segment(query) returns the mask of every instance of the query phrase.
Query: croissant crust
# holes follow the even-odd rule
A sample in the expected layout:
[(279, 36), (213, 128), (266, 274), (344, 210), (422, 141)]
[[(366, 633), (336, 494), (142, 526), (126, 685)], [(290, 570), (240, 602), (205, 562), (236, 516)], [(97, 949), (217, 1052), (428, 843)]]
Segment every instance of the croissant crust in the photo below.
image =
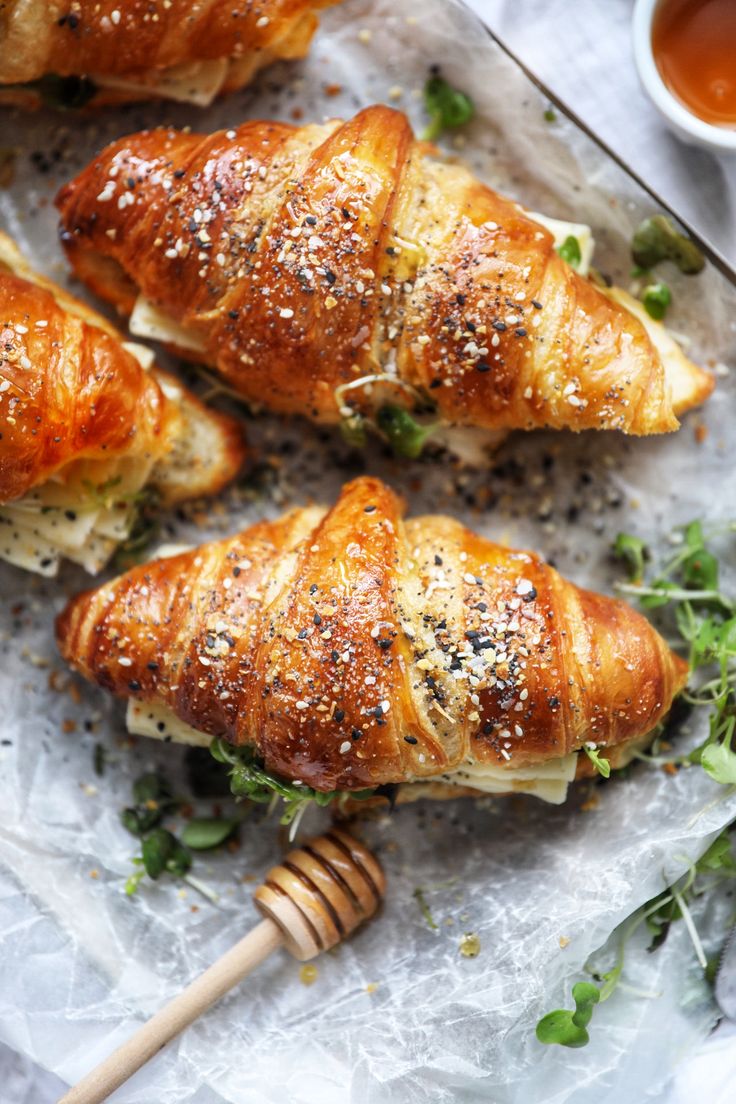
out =
[(552, 234), (513, 203), (496, 194), (461, 167), (433, 159), (431, 146), (415, 141), (404, 114), (375, 105), (349, 121), (297, 128), (283, 123), (253, 122), (208, 136), (165, 129), (131, 135), (111, 145), (58, 195), (63, 244), (78, 275), (125, 314), (131, 312), (139, 293), (192, 334), (203, 355), (246, 399), (284, 413), (306, 413), (317, 421), (336, 422), (350, 405), (361, 410), (385, 398), (410, 404), (414, 395), (434, 404), (443, 422), (503, 430), (535, 427), (619, 429), (632, 434), (659, 433), (677, 428), (677, 413), (705, 399), (713, 385), (710, 377), (678, 353), (677, 390), (641, 319), (575, 272), (555, 251)]
[(57, 620), (57, 638), (62, 655), (88, 678), (116, 694), (168, 706), (183, 721), (206, 733), (257, 747), (271, 770), (324, 790), (356, 788), (435, 777), (471, 761), (512, 768), (566, 755), (591, 740), (608, 748), (641, 738), (661, 720), (685, 680), (687, 668), (643, 617), (622, 602), (578, 589), (531, 553), (513, 552), (475, 535), (450, 518), (429, 516), (403, 521), (399, 499), (379, 480), (363, 477), (348, 485), (333, 509), (298, 509), (274, 522), (261, 522), (235, 537), (141, 567), (73, 600)]
[[(157, 86), (157, 74), (188, 75), (196, 83), (198, 63), (228, 62), (222, 77), (222, 92), (241, 87), (265, 64), (277, 58), (297, 58), (305, 55), (317, 24), (316, 12), (334, 0), (168, 0), (164, 3), (147, 0), (79, 0), (71, 5), (65, 0), (8, 0), (0, 6), (0, 85), (22, 85), (52, 74), (59, 76), (90, 76), (94, 79), (117, 78), (118, 83), (100, 89), (94, 102), (115, 102), (145, 98), (147, 84), (152, 97), (167, 86)], [(33, 107), (33, 86), (28, 91), (17, 89), (17, 103)]]
[[(11, 503), (76, 461), (148, 458), (159, 463), (153, 477), (163, 497), (169, 501), (217, 491), (235, 475), (246, 454), (238, 423), (207, 408), (171, 378), (159, 371), (146, 371), (107, 320), (29, 268), (12, 240), (0, 233), (0, 503)], [(197, 463), (184, 446), (184, 440), (195, 435), (196, 429), (207, 442), (208, 455)], [(171, 471), (170, 459), (184, 450), (191, 465), (184, 481)], [(167, 398), (166, 390), (178, 398)]]

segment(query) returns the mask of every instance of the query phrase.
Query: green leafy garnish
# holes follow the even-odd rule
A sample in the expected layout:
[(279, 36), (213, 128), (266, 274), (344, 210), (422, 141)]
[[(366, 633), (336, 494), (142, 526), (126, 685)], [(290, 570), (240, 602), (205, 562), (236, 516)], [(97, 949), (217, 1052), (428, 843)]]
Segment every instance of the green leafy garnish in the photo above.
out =
[(669, 218), (663, 215), (657, 215), (643, 221), (637, 229), (632, 239), (631, 250), (634, 263), (647, 271), (662, 261), (671, 260), (683, 274), (698, 274), (704, 267), (704, 257), (694, 242), (677, 230)]
[(473, 102), (468, 95), (454, 88), (440, 76), (435, 74), (426, 82), (424, 90), (424, 105), (430, 117), (430, 122), (420, 136), (422, 141), (435, 141), (445, 131), (459, 128), (471, 120), (476, 112)]
[(578, 267), (582, 259), (582, 254), (578, 238), (572, 235), (568, 235), (563, 242), (557, 249), (559, 256), (574, 268)]
[(161, 504), (160, 494), (154, 486), (147, 486), (130, 498), (136, 508), (135, 517), (128, 536), (118, 547), (114, 560), (114, 566), (120, 570), (126, 570), (140, 562), (144, 558), (151, 544), (160, 533), (160, 520), (159, 511)]
[[(701, 523), (696, 520), (679, 531), (680, 546), (651, 580), (644, 580), (642, 571), (636, 583), (618, 584), (618, 590), (639, 600), (645, 609), (665, 608), (671, 614), (673, 626), (687, 646), (691, 677), (697, 687), (683, 691), (683, 698), (689, 705), (709, 708), (709, 734), (700, 746), (687, 754), (667, 759), (655, 758), (654, 762), (660, 765), (666, 762), (681, 765), (700, 764), (715, 781), (728, 785), (736, 785), (736, 752), (731, 747), (736, 725), (736, 601), (721, 591), (718, 559), (708, 546), (709, 540)], [(620, 535), (613, 550), (630, 561), (623, 549), (637, 538)], [(732, 523), (720, 529), (730, 532), (736, 531), (736, 524)]]
[(575, 1003), (575, 1011), (561, 1010), (552, 1011), (539, 1020), (536, 1029), (536, 1036), (539, 1041), (546, 1044), (556, 1044), (573, 1048), (584, 1046), (589, 1042), (587, 1027), (592, 1017), (594, 1007), (600, 1000), (600, 990), (593, 983), (579, 982), (572, 987), (572, 996)]
[(415, 459), (419, 457), (427, 440), (438, 427), (436, 423), (424, 425), (416, 421), (405, 408), (394, 404), (385, 404), (378, 409), (376, 416), (376, 426), (385, 435), (396, 454), (409, 459)]
[[(149, 772), (139, 777), (133, 784), (134, 804), (121, 812), (121, 822), (127, 830), (141, 841), (141, 853), (131, 859), (136, 869), (125, 882), (125, 891), (128, 896), (135, 894), (146, 875), (155, 881), (165, 873), (185, 881), (211, 900), (217, 899), (209, 889), (189, 874), (192, 858), (190, 849), (205, 849), (203, 841), (207, 834), (210, 840), (215, 838), (215, 818), (210, 821), (191, 821), (179, 839), (161, 823), (165, 816), (177, 811), (181, 805), (181, 800), (175, 797), (167, 780), (158, 772)], [(217, 819), (219, 824), (227, 824), (227, 830), (223, 836), (224, 827), (219, 829), (219, 843), (234, 831), (235, 822)], [(207, 823), (207, 828), (193, 829), (194, 842), (185, 839), (188, 828)], [(216, 842), (206, 846), (217, 846)]]
[(357, 448), (365, 447), (367, 439), (365, 418), (359, 412), (354, 412), (341, 418), (339, 425), (340, 430), (344, 440), (349, 444)]
[(104, 745), (98, 743), (94, 745), (93, 756), (93, 765), (95, 774), (99, 777), (104, 776), (107, 758), (107, 751)]
[(165, 871), (179, 876), (185, 874), (191, 866), (191, 856), (188, 851), (176, 838), (171, 832), (163, 828), (157, 828), (144, 838), (142, 845), (142, 856), (145, 870), (149, 877), (155, 880)]
[(98, 89), (94, 82), (85, 76), (60, 76), (56, 74), (46, 74), (42, 77), (16, 87), (29, 89), (37, 91), (44, 106), (50, 107), (58, 110), (67, 110), (78, 109), (90, 102), (97, 93)]
[(413, 896), (419, 906), (421, 912), (429, 928), (434, 931), (438, 931), (438, 926), (433, 917), (425, 896), (424, 891), (422, 887), (416, 887), (413, 892)]
[(356, 799), (361, 800), (371, 797), (375, 791), (371, 789), (355, 791), (319, 791), (299, 782), (281, 778), (266, 769), (256, 751), (249, 747), (233, 747), (221, 738), (215, 738), (210, 745), (210, 752), (217, 761), (231, 767), (229, 774), (231, 792), (236, 796), (256, 803), (269, 804), (282, 800), (284, 806), (279, 823), (291, 826), (290, 838), (294, 837), (301, 817), (311, 803), (323, 808), (336, 800)]
[(655, 320), (660, 321), (664, 318), (672, 299), (671, 291), (667, 285), (661, 282), (648, 285), (644, 290), (641, 297), (642, 303), (649, 316)]
[(599, 751), (592, 743), (586, 743), (583, 747), (583, 749), (599, 773), (605, 778), (610, 778), (611, 766), (609, 760), (601, 756)]
[(557, 117), (556, 113), (553, 108), (550, 106), (544, 111), (543, 116), (545, 121), (551, 123), (556, 121)]
[(209, 850), (217, 847), (231, 837), (240, 823), (237, 818), (209, 817), (211, 818), (193, 818), (189, 820), (181, 834), (182, 843), (187, 847), (193, 850)]
[(646, 560), (650, 557), (644, 541), (634, 536), (621, 532), (617, 536), (613, 546), (613, 554), (624, 562), (628, 570), (629, 578), (633, 581), (641, 580), (644, 574)]
[(655, 951), (665, 940), (672, 923), (682, 919), (686, 926), (702, 969), (707, 975), (710, 967), (690, 913), (689, 904), (695, 897), (736, 876), (736, 866), (728, 834), (725, 830), (709, 847), (697, 862), (692, 864), (684, 875), (655, 898), (647, 902), (619, 928), (618, 948), (614, 965), (607, 973), (599, 974), (586, 964), (586, 971), (603, 984), (597, 985), (587, 982), (577, 982), (572, 989), (575, 1011), (556, 1010), (542, 1017), (537, 1024), (536, 1036), (541, 1043), (575, 1047), (585, 1046), (589, 1042), (588, 1028), (595, 1005), (608, 999), (616, 989), (622, 977), (627, 943), (642, 924), (646, 924), (652, 936), (649, 951)]
[(122, 476), (118, 475), (119, 476), (111, 477), (101, 483), (96, 484), (86, 478), (82, 483), (86, 496), (91, 499), (93, 503), (97, 508), (104, 509), (109, 509), (118, 501), (120, 501), (120, 497), (115, 494), (115, 489), (122, 483)]

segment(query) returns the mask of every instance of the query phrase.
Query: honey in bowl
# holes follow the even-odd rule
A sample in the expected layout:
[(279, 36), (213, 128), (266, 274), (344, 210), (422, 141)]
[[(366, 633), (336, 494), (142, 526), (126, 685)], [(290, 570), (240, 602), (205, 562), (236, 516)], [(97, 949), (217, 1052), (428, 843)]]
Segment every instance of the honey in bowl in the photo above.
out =
[(652, 51), (661, 77), (669, 89), (689, 111), (711, 125), (736, 129), (736, 0), (660, 0), (655, 13), (652, 28)]

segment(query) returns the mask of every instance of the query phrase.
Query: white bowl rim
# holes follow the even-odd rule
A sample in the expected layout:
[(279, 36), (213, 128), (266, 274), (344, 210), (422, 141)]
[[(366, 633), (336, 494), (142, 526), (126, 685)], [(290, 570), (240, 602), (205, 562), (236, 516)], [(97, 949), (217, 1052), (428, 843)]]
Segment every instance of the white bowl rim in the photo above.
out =
[(736, 151), (736, 129), (724, 128), (707, 123), (693, 113), (668, 89), (661, 76), (653, 55), (651, 33), (654, 15), (660, 0), (637, 0), (633, 17), (633, 39), (635, 60), (639, 75), (645, 89), (659, 110), (676, 128), (702, 143), (721, 150)]

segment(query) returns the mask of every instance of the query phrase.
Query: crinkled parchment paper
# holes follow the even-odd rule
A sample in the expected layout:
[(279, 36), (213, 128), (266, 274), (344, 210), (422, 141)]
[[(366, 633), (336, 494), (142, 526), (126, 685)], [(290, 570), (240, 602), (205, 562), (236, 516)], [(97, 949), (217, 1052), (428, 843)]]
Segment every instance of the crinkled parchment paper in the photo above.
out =
[[(347, 945), (319, 960), (317, 982), (306, 988), (288, 956), (274, 956), (251, 980), (114, 1096), (127, 1104), (242, 1104), (447, 1101), (538, 1102), (643, 1100), (709, 1027), (714, 1015), (682, 924), (655, 956), (633, 949), (625, 987), (596, 1012), (592, 1043), (580, 1052), (540, 1047), (532, 1031), (540, 1014), (566, 1001), (586, 959), (624, 918), (701, 852), (714, 832), (736, 815), (736, 801), (695, 769), (672, 777), (640, 765), (626, 778), (598, 788), (596, 807), (581, 809), (586, 793), (555, 809), (528, 798), (414, 807), (367, 822), (361, 829), (385, 862), (390, 884), (384, 913)], [(255, 922), (251, 885), (281, 853), (274, 821), (246, 823), (240, 852), (198, 859), (194, 872), (221, 895), (218, 907), (172, 883), (147, 884), (132, 901), (122, 893), (135, 845), (117, 820), (134, 776), (159, 763), (184, 787), (181, 750), (144, 741), (125, 742), (121, 705), (67, 678), (53, 648), (51, 617), (88, 579), (70, 568), (50, 584), (2, 565), (0, 569), (0, 753), (0, 1038), (72, 1082)], [(402, 107), (421, 125), (420, 91), (432, 63), (473, 95), (479, 112), (461, 152), (485, 178), (537, 210), (593, 224), (598, 241), (597, 266), (627, 284), (629, 234), (652, 203), (565, 120), (544, 121), (545, 102), (464, 10), (438, 0), (350, 0), (327, 15), (307, 62), (268, 71), (256, 87), (204, 112), (166, 104), (91, 117), (9, 115), (2, 120), (2, 145), (19, 147), (16, 183), (0, 195), (0, 218), (39, 266), (58, 277), (63, 273), (50, 197), (106, 140), (144, 125), (167, 120), (207, 129), (258, 116), (313, 119), (385, 99)], [(662, 550), (673, 526), (701, 515), (713, 519), (734, 514), (736, 481), (730, 454), (734, 385), (725, 373), (710, 404), (673, 436), (637, 442), (614, 435), (518, 434), (506, 444), (490, 472), (463, 475), (446, 462), (395, 463), (376, 447), (361, 460), (331, 435), (264, 417), (251, 425), (253, 442), (282, 465), (278, 491), (253, 501), (234, 491), (213, 507), (205, 529), (172, 517), (165, 535), (189, 541), (227, 532), (310, 496), (333, 500), (341, 480), (366, 466), (404, 491), (413, 512), (446, 509), (489, 536), (541, 550), (579, 583), (610, 590), (616, 573), (607, 551), (618, 529), (634, 530)], [(666, 273), (674, 291), (671, 327), (692, 337), (692, 354), (709, 363), (734, 363), (734, 291), (714, 270), (689, 279)], [(711, 944), (724, 924), (728, 905), (715, 902), (699, 920)], [(476, 959), (463, 959), (457, 947), (464, 931), (478, 932), (483, 949)], [(411, 892), (421, 884), (439, 929), (430, 931)], [(98, 779), (91, 766), (95, 742), (108, 749), (108, 770)]]

